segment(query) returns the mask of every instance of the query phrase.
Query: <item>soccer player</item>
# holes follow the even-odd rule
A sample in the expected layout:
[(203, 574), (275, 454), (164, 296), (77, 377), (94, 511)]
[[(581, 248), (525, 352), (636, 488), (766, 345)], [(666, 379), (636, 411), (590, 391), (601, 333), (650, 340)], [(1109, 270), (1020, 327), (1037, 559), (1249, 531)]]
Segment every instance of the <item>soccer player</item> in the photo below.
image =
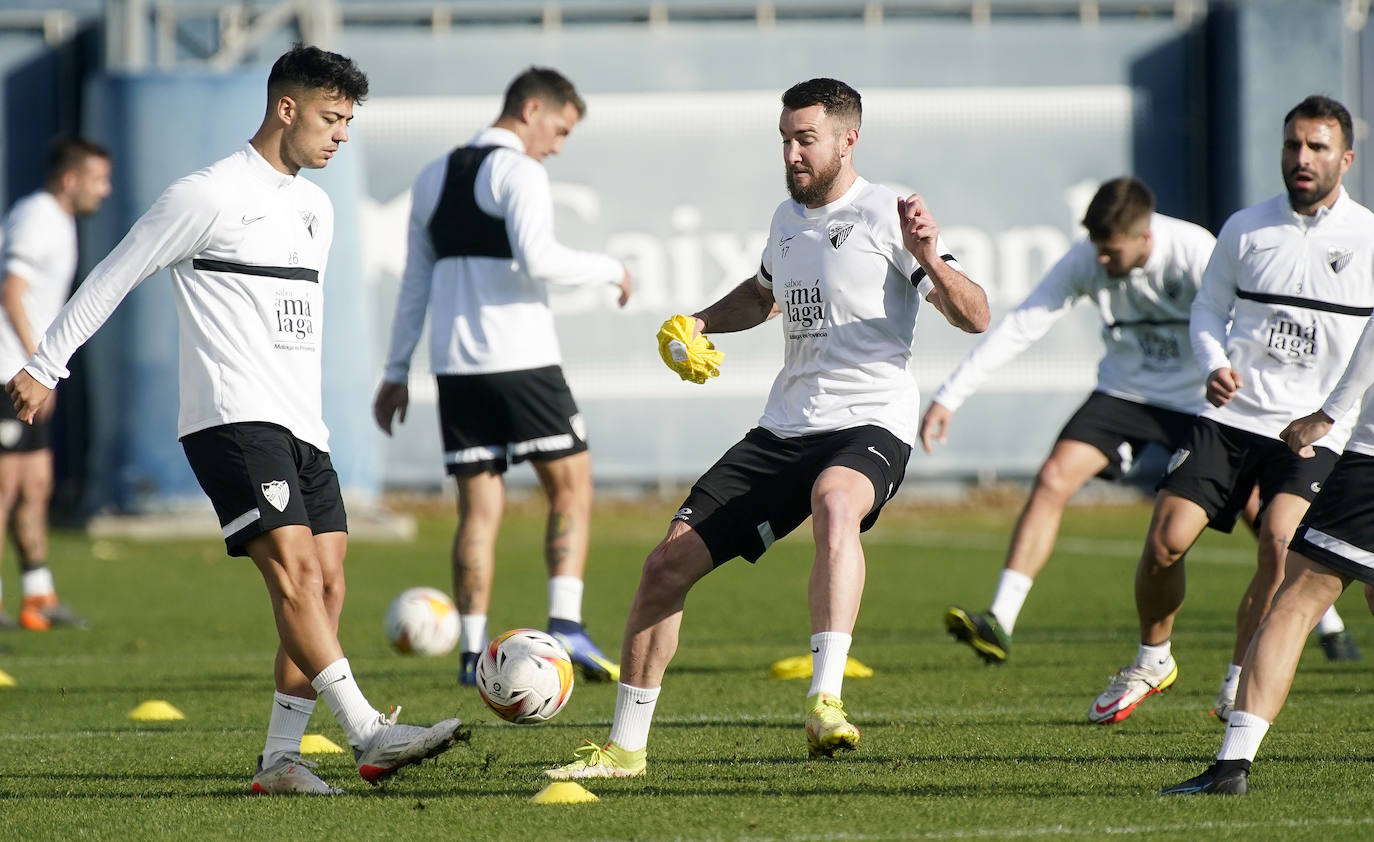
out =
[(333, 233), (333, 209), (324, 191), (298, 175), (300, 170), (324, 168), (348, 137), (348, 123), (369, 89), (367, 78), (349, 58), (298, 44), (276, 60), (268, 77), (266, 114), (254, 137), (229, 156), (172, 184), (91, 273), (46, 332), (30, 362), (6, 385), (20, 420), (30, 422), (42, 408), (72, 355), (139, 282), (170, 266), (180, 333), (179, 436), (192, 469), (216, 509), (229, 555), (251, 557), (266, 582), (280, 641), (273, 670), (276, 687), (264, 750), (250, 788), (256, 793), (340, 793), (316, 776), (300, 756), (300, 743), (317, 696), (323, 698), (348, 737), (360, 775), (372, 784), (451, 745), (461, 724), (453, 718), (428, 728), (403, 725), (377, 711), (363, 696), (337, 639), (345, 587), (346, 517), (322, 419), (320, 342), (325, 268)]
[[(1374, 400), (1365, 399), (1349, 442), (1297, 530), (1288, 552), (1284, 580), (1245, 653), (1245, 668), (1215, 763), (1198, 776), (1162, 790), (1162, 794), (1244, 794), (1248, 789), (1248, 774), (1262, 740), (1281, 709), (1293, 682), (1305, 634), (1352, 581), (1364, 582), (1366, 599), (1374, 611), (1374, 518), (1368, 502), (1374, 494)], [(1314, 443), (1329, 435), (1334, 425), (1351, 414), (1374, 381), (1374, 322), (1368, 323), (1343, 376), (1320, 409), (1287, 425), (1279, 435), (1297, 456), (1312, 457)], [(1366, 244), (1354, 258), (1368, 262), (1372, 252)]]
[[(77, 219), (95, 213), (110, 192), (111, 163), (107, 150), (85, 138), (61, 137), (52, 143), (44, 186), (15, 203), (4, 222), (0, 307), (6, 316), (0, 320), (0, 370), (6, 378), (20, 369), (36, 349), (36, 343), (67, 299), (77, 269)], [(53, 575), (47, 564), (47, 513), (53, 485), (53, 457), (49, 422), (56, 402), (49, 400), (31, 425), (20, 423), (9, 403), (0, 401), (0, 546), (5, 529), (10, 526), (21, 569), (22, 602), (17, 622), (0, 607), (0, 629), (22, 628), (42, 632), (54, 626), (88, 627), (88, 623), (57, 597)]]
[(988, 612), (979, 613), (952, 606), (944, 616), (947, 630), (990, 664), (1007, 661), (1014, 626), (1034, 579), (1049, 560), (1066, 503), (1093, 475), (1116, 481), (1129, 471), (1140, 451), (1151, 442), (1175, 450), (1205, 404), (1201, 376), (1192, 357), (1187, 331), (1189, 311), (1216, 240), (1202, 227), (1154, 212), (1154, 195), (1136, 178), (1120, 177), (1101, 184), (1082, 219), (1089, 237), (1079, 241), (1054, 265), (1027, 298), (998, 323), (940, 385), (921, 421), (920, 440), (927, 453), (945, 441), (954, 414), (989, 374), (1041, 338), (1079, 301), (1091, 301), (1100, 313), (1106, 353), (1099, 362), (1097, 387), (1064, 427), (1040, 471), (1015, 527), (1002, 573)]
[(1348, 196), (1340, 184), (1353, 159), (1351, 117), (1343, 105), (1324, 96), (1309, 96), (1285, 115), (1281, 167), (1287, 193), (1233, 214), (1224, 225), (1192, 309), (1190, 328), (1194, 352), (1206, 375), (1206, 397), (1212, 405), (1195, 422), (1184, 444), (1173, 456), (1158, 496), (1134, 582), (1141, 641), (1135, 662), (1121, 669), (1089, 708), (1088, 719), (1102, 724), (1125, 720), (1142, 700), (1171, 686), (1179, 675), (1169, 639), (1185, 594), (1184, 555), (1206, 526), (1229, 532), (1238, 511), (1257, 483), (1260, 495), (1258, 566), (1237, 610), (1237, 632), (1230, 665), (1212, 712), (1224, 720), (1231, 712), (1246, 649), (1283, 576), (1284, 558), (1293, 532), (1324, 481), (1354, 424), (1345, 418), (1315, 443), (1315, 456), (1299, 459), (1277, 436), (1290, 419), (1322, 401), (1343, 372), (1362, 328), (1374, 309), (1374, 262), (1367, 258), (1374, 239), (1374, 214)]
[(425, 166), (413, 185), (407, 254), (384, 375), (374, 401), (374, 417), (389, 436), (394, 419), (406, 420), (409, 364), (429, 312), (431, 367), (437, 379), (440, 422), (446, 467), (457, 483), (458, 519), (451, 560), (455, 600), (461, 615), (459, 684), (474, 685), (477, 657), (487, 644), (486, 627), (495, 563), (495, 547), (504, 505), (504, 475), (511, 463), (530, 461), (549, 501), (545, 543), (549, 601), (548, 629), (590, 680), (617, 680), (620, 668), (601, 653), (582, 625), (582, 602), (593, 490), (585, 425), (564, 378), (548, 293), (549, 286), (614, 285), (623, 307), (631, 292), (631, 277), (621, 263), (607, 255), (571, 250), (555, 240), (549, 178), (541, 162), (560, 148), (587, 108), (572, 83), (555, 70), (531, 67), (509, 83), (499, 118), (464, 145)]
[(811, 79), (784, 92), (779, 129), (789, 198), (776, 209), (758, 273), (693, 317), (697, 333), (743, 331), (780, 312), (785, 347), (783, 368), (775, 380), (759, 424), (700, 478), (669, 524), (667, 535), (648, 556), (627, 620), (622, 651), (622, 673), (608, 745), (580, 748), (581, 758), (545, 773), (555, 779), (634, 776), (645, 773), (647, 737), (666, 668), (677, 647), (685, 598), (695, 582), (738, 555), (756, 562), (772, 544), (811, 517), (816, 554), (809, 582), (813, 679), (805, 707), (805, 732), (812, 757), (856, 747), (861, 733), (846, 719), (841, 698), (842, 675), (866, 575), (860, 533), (870, 528), (901, 482), (915, 437), (919, 394), (908, 370), (915, 319), (924, 298), (952, 324), (968, 332), (985, 331), (989, 318), (985, 291), (965, 276), (942, 242), (936, 220), (919, 194), (904, 198), (857, 175), (852, 161), (861, 123), (861, 96), (849, 86), (834, 79)]

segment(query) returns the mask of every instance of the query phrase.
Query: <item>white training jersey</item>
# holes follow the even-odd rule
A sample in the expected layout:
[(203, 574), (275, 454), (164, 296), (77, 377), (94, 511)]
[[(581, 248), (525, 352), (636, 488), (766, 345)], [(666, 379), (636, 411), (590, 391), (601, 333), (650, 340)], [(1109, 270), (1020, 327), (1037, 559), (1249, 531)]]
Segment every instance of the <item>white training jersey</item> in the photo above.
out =
[[(468, 145), (455, 152), (493, 148), (466, 178), (454, 178), (450, 170), (456, 155), (447, 154), (426, 165), (414, 182), (404, 269), (384, 375), (386, 382), (407, 383), (411, 357), (429, 311), (431, 369), (436, 374), (472, 374), (525, 370), (559, 364), (561, 359), (547, 287), (618, 283), (624, 275), (623, 264), (607, 255), (574, 250), (559, 244), (554, 236), (554, 210), (548, 175), (541, 163), (528, 156), (519, 137), (507, 129), (490, 127), (478, 132)], [(436, 233), (462, 237), (462, 232), (447, 232), (434, 226), (490, 227), (486, 240), (505, 238), (501, 243), (475, 243), (476, 248), (436, 250)]]
[[(779, 309), (785, 343), (783, 366), (772, 387), (759, 425), (783, 438), (868, 425), (881, 426), (909, 445), (914, 445), (920, 400), (917, 387), (908, 370), (916, 316), (922, 301), (934, 285), (903, 243), (897, 213), (897, 193), (859, 177), (843, 197), (814, 210), (789, 199), (775, 211), (757, 280), (772, 291)], [(957, 271), (960, 267), (941, 240), (936, 242), (940, 256)]]
[(1366, 323), (1346, 369), (1320, 409), (1337, 423), (1354, 415), (1354, 427), (1344, 447), (1347, 452), (1355, 452), (1374, 457), (1374, 400), (1370, 388), (1374, 381), (1374, 318)]
[[(74, 280), (78, 257), (77, 227), (75, 217), (62, 208), (54, 195), (45, 190), (39, 190), (17, 201), (3, 221), (3, 255), (0, 260), (4, 272), (21, 278), (28, 284), (21, 300), (34, 342), (42, 335), (65, 303)], [(7, 382), (30, 358), (10, 319), (0, 314), (0, 374)]]
[(179, 437), (213, 426), (241, 422), (267, 422), (282, 425), (299, 439), (327, 451), (328, 437), (321, 410), (321, 347), (324, 272), (333, 231), (333, 207), (323, 190), (301, 177), (287, 175), (275, 169), (248, 143), (235, 153), (170, 185), (104, 260), (94, 268), (48, 330), (26, 370), (47, 387), (68, 374), (66, 363), (134, 287), (159, 270), (170, 267), (179, 325)]
[[(1204, 374), (1226, 366), (1238, 372), (1243, 385), (1223, 407), (1209, 407), (1203, 414), (1217, 422), (1274, 438), (1289, 422), (1323, 403), (1346, 367), (1354, 347), (1374, 307), (1374, 213), (1354, 201), (1342, 188), (1336, 203), (1310, 217), (1294, 212), (1285, 194), (1233, 214), (1224, 225), (1192, 310), (1191, 327), (1194, 351)], [(1353, 427), (1354, 417), (1348, 414), (1317, 445), (1340, 452)]]
[(932, 399), (953, 411), (958, 409), (992, 372), (1048, 333), (1051, 327), (1080, 301), (1093, 301), (1103, 322), (1101, 335), (1107, 350), (1099, 363), (1096, 390), (1126, 400), (1192, 414), (1200, 413), (1206, 405), (1201, 377), (1192, 354), (1188, 330), (1190, 309), (1216, 240), (1200, 226), (1156, 213), (1149, 219), (1153, 245), (1145, 265), (1117, 278), (1108, 275), (1091, 240), (1080, 239), (1046, 274), (1029, 296), (990, 330), (939, 387)]

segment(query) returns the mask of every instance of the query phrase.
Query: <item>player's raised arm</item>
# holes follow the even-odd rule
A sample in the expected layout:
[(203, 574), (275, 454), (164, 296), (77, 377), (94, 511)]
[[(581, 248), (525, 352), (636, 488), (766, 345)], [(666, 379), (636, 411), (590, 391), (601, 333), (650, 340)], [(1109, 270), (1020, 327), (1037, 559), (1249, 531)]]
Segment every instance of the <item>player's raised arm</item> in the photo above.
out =
[(742, 331), (758, 325), (777, 314), (773, 291), (761, 285), (755, 275), (742, 282), (719, 300), (693, 315), (698, 333), (710, 332), (714, 333)]
[(946, 318), (952, 325), (970, 333), (980, 333), (986, 330), (990, 322), (990, 313), (985, 291), (962, 273), (947, 263), (939, 248), (939, 225), (919, 195), (914, 193), (905, 199), (898, 198), (897, 212), (904, 244), (925, 271), (935, 287), (927, 298)]

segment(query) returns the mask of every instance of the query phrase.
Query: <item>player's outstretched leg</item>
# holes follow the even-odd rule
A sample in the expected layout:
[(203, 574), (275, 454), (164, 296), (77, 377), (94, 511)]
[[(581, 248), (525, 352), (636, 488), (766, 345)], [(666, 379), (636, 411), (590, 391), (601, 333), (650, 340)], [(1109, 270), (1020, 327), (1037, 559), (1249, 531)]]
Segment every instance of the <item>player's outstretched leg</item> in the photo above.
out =
[(1099, 695), (1090, 708), (1088, 714), (1090, 721), (1100, 724), (1111, 724), (1125, 720), (1145, 698), (1169, 689), (1178, 678), (1178, 667), (1171, 655), (1165, 664), (1153, 666), (1136, 663), (1120, 668), (1109, 683), (1105, 691)]
[(809, 754), (813, 759), (820, 756), (833, 757), (837, 752), (851, 750), (857, 747), (861, 737), (859, 729), (846, 719), (841, 698), (825, 693), (817, 693), (807, 699), (805, 725)]
[(951, 606), (945, 614), (944, 621), (947, 631), (957, 640), (970, 646), (979, 657), (989, 664), (1002, 664), (1008, 659), (1011, 642), (1011, 636), (1004, 631), (995, 616), (991, 613), (968, 612), (957, 606)]
[(362, 748), (354, 747), (355, 759), (360, 776), (373, 785), (381, 783), (400, 769), (444, 752), (460, 739), (467, 740), (467, 735), (461, 732), (462, 722), (456, 718), (447, 719), (429, 727), (424, 727), (400, 724), (396, 721), (401, 709), (398, 705), (392, 711), (391, 716), (382, 719), (379, 727)]
[(1160, 795), (1245, 795), (1248, 790), (1248, 776), (1251, 766), (1251, 760), (1217, 760), (1200, 775), (1161, 790)]
[(251, 792), (255, 794), (303, 794), (332, 795), (345, 794), (345, 790), (331, 786), (318, 777), (313, 770), (317, 764), (302, 759), (299, 754), (289, 755), (278, 755), (274, 761), (264, 767), (262, 754), (257, 757), (257, 767), (251, 783)]
[(574, 780), (592, 778), (613, 778), (642, 776), (646, 771), (646, 748), (631, 752), (610, 741), (602, 748), (589, 740), (584, 740), (585, 744), (575, 750), (576, 760), (563, 766), (545, 770), (544, 775), (555, 780)]

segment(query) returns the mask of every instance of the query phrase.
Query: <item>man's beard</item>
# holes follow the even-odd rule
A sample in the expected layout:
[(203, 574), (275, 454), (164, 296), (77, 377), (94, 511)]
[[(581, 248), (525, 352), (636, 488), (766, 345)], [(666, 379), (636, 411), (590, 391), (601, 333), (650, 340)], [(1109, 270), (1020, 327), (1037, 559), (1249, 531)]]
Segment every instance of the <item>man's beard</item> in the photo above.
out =
[(1285, 179), (1285, 184), (1290, 204), (1293, 208), (1310, 207), (1316, 204), (1329, 194), (1337, 186), (1334, 180), (1328, 181), (1321, 179), (1317, 173), (1308, 171), (1313, 180), (1310, 186), (1302, 187), (1297, 186), (1293, 180), (1296, 176), (1297, 172), (1290, 172)]
[(822, 170), (811, 173), (812, 177), (809, 184), (803, 188), (796, 183), (796, 175), (790, 167), (785, 170), (787, 189), (793, 200), (805, 206), (817, 205), (827, 197), (841, 170), (841, 157), (837, 154), (830, 166)]

